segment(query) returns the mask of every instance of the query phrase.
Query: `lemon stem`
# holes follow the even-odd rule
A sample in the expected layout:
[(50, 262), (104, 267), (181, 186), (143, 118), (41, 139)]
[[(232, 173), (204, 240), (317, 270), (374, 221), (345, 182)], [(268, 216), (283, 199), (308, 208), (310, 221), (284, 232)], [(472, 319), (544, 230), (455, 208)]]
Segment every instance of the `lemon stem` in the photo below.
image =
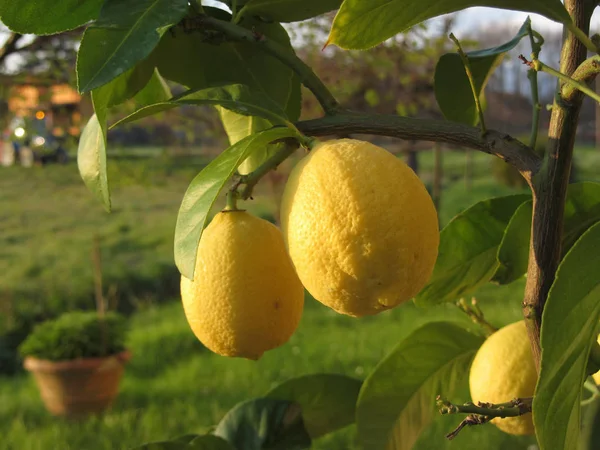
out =
[(245, 200), (251, 198), (254, 187), (262, 177), (272, 170), (274, 170), (286, 159), (293, 154), (298, 147), (296, 140), (287, 140), (284, 145), (254, 171), (242, 178), (241, 183), (245, 185), (240, 197)]
[(238, 209), (237, 205), (237, 201), (239, 197), (239, 192), (238, 194), (237, 190), (233, 189), (228, 192), (226, 198), (226, 204), (225, 211), (237, 211)]

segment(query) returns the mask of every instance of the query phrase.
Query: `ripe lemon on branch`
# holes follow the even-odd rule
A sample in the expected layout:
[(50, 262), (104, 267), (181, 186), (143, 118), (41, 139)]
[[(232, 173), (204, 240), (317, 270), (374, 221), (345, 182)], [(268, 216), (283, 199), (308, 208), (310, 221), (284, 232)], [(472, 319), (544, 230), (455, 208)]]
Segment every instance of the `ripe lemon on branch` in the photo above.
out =
[(303, 308), (304, 290), (287, 253), (281, 233), (272, 223), (237, 210), (218, 213), (203, 233), (198, 247), (194, 281), (181, 277), (181, 294), (186, 317), (191, 328), (200, 341), (213, 352), (226, 356), (237, 356), (252, 359), (259, 359), (264, 352), (284, 344), (294, 332), (300, 320)]
[(292, 171), (284, 191), (281, 210), (282, 227), (290, 255), (303, 284), (316, 299), (340, 313), (358, 317), (375, 314), (393, 307), (414, 297), (429, 279), (437, 257), (439, 238), (437, 213), (426, 188), (417, 176), (406, 164), (384, 149), (364, 141), (343, 139), (328, 141), (317, 145)]
[[(472, 363), (469, 380), (472, 400), (476, 404), (480, 402), (495, 404), (509, 402), (516, 398), (533, 397), (538, 377), (524, 320), (520, 321), (502, 328), (490, 336), (479, 349)], [(521, 416), (505, 418), (494, 418), (491, 422), (504, 432), (516, 435), (529, 435), (535, 432), (532, 416), (530, 413)]]

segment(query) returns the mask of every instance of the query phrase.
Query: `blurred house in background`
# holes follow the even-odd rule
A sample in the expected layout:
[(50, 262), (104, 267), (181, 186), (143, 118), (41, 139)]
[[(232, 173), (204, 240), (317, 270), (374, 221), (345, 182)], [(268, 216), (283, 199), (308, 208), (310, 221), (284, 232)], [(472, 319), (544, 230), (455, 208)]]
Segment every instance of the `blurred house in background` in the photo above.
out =
[(79, 94), (76, 90), (66, 83), (55, 83), (50, 80), (32, 76), (22, 77), (1, 76), (0, 84), (5, 102), (1, 123), (2, 131), (2, 140), (0, 160), (6, 166), (18, 161), (25, 165), (31, 165), (34, 161), (43, 164), (50, 162), (66, 162), (69, 149), (77, 144), (84, 122), (84, 117), (88, 117), (92, 112), (90, 102)]

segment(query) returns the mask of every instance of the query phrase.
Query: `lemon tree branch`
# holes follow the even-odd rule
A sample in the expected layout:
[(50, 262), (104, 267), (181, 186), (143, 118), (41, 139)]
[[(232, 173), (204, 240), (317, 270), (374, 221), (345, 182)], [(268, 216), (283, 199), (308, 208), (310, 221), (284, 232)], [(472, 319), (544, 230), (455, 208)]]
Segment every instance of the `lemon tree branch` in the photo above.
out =
[[(543, 310), (561, 258), (564, 208), (579, 114), (584, 95), (578, 89), (570, 98), (565, 98), (562, 89), (566, 83), (560, 83), (553, 103), (548, 135), (548, 143), (542, 168), (532, 180), (533, 204), (532, 231), (526, 285), (523, 304), (523, 313), (530, 337), (534, 359), (539, 372), (541, 356), (540, 337)], [(571, 78), (586, 59), (586, 48), (573, 33), (567, 33), (561, 55), (560, 73)], [(586, 7), (586, 0), (565, 0), (565, 6), (577, 27), (587, 32), (593, 9)]]
[(392, 115), (345, 113), (329, 117), (297, 122), (296, 127), (303, 133), (310, 136), (320, 136), (357, 133), (395, 137), (408, 140), (419, 140), (444, 143), (471, 148), (499, 157), (516, 168), (528, 181), (540, 169), (542, 160), (531, 148), (505, 133), (489, 129), (483, 136), (480, 129), (448, 121), (419, 119)]
[(438, 396), (436, 402), (438, 409), (441, 414), (456, 414), (465, 413), (469, 415), (459, 424), (457, 428), (445, 436), (450, 440), (456, 437), (461, 430), (466, 426), (471, 426), (484, 424), (497, 417), (502, 418), (520, 416), (532, 412), (533, 397), (523, 398), (517, 398), (509, 402), (497, 404), (479, 402), (477, 405), (469, 402), (462, 405), (454, 404)]

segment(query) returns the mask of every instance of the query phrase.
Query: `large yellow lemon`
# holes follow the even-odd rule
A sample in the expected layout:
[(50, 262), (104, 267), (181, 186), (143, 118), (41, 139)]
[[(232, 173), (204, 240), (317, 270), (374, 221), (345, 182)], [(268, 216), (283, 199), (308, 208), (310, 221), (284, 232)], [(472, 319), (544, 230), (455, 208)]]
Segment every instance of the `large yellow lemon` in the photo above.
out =
[[(489, 337), (479, 349), (471, 366), (469, 382), (471, 395), (473, 402), (502, 403), (509, 402), (516, 398), (533, 397), (538, 377), (524, 320), (504, 327)], [(516, 435), (533, 435), (535, 431), (531, 413), (517, 417), (503, 418), (495, 418), (491, 422), (504, 432)]]
[(283, 194), (281, 213), (282, 227), (290, 255), (303, 284), (316, 299), (340, 313), (358, 317), (375, 314), (393, 307), (414, 297), (430, 278), (437, 256), (439, 236), (437, 213), (427, 190), (417, 176), (406, 164), (384, 149), (364, 141), (343, 139), (327, 141), (316, 146), (292, 171)]
[(265, 351), (280, 346), (288, 340), (295, 330), (300, 320), (303, 308), (304, 290), (288, 256), (280, 230), (270, 223), (242, 211), (225, 211), (216, 215), (202, 235), (197, 252), (194, 281), (181, 277), (181, 294), (186, 317), (194, 333), (205, 346), (214, 352), (223, 355), (258, 359)]

